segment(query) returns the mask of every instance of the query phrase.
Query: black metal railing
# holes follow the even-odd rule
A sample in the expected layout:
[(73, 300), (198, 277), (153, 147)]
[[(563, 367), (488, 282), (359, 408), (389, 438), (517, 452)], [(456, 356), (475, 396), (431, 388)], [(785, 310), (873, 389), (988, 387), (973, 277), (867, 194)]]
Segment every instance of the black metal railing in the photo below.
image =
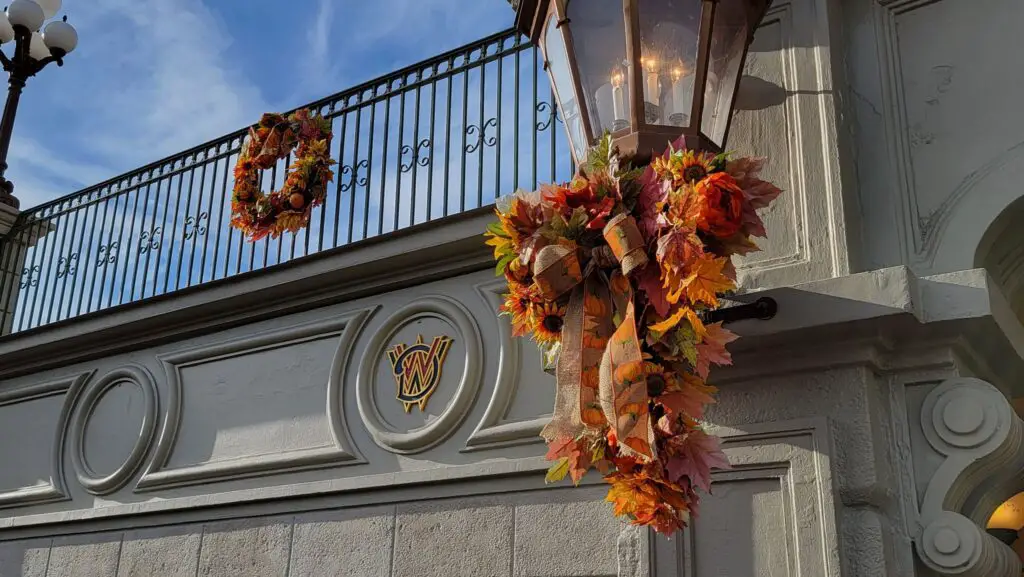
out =
[[(249, 244), (229, 223), (232, 171), (245, 134), (244, 129), (79, 192), (25, 211), (0, 247), (0, 267), (18, 279), (0, 292), (0, 311), (5, 311), (3, 333), (16, 332), (274, 265), (489, 204), (500, 195), (543, 181), (566, 180), (574, 169), (539, 52), (512, 29), (315, 102), (308, 106), (332, 119), (335, 134), (332, 155), (339, 163), (327, 202), (313, 212), (310, 226), (296, 234)], [(289, 158), (264, 175), (263, 190), (281, 187)]]

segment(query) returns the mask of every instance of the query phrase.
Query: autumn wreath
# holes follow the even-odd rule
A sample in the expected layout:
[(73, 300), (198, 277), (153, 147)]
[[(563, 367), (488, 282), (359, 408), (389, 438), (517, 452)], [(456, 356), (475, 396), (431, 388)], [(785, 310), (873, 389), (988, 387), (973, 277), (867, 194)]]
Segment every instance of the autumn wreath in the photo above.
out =
[[(322, 203), (325, 197), (327, 185), (335, 177), (330, 167), (335, 163), (329, 156), (332, 133), (330, 120), (310, 113), (309, 109), (301, 109), (289, 115), (265, 113), (257, 125), (251, 127), (240, 154), (234, 172), (235, 181), (232, 194), (232, 224), (255, 242), (269, 235), (275, 238), (285, 231), (295, 232), (308, 224), (312, 208)], [(296, 159), (289, 168), (282, 188), (266, 194), (262, 193), (260, 172), (274, 167), (277, 162), (288, 157), (294, 150)]]
[(509, 288), (500, 312), (509, 315), (515, 336), (533, 335), (553, 365), (557, 382), (553, 418), (541, 433), (548, 443), (549, 483), (569, 476), (577, 483), (590, 468), (597, 468), (611, 486), (607, 499), (614, 504), (614, 513), (668, 535), (685, 526), (696, 512), (700, 490), (709, 491), (711, 469), (729, 467), (717, 441), (700, 423), (717, 389), (705, 382), (711, 366), (732, 363), (725, 345), (737, 337), (718, 323), (706, 323), (706, 312), (719, 306), (719, 297), (735, 289), (736, 275), (730, 256), (758, 250), (750, 236), (765, 236), (764, 226), (756, 210), (768, 206), (781, 190), (758, 177), (764, 160), (714, 155), (673, 147), (644, 168), (623, 167), (606, 136), (569, 184), (543, 186), (538, 192), (519, 192), (499, 202), (496, 221), (486, 234)]

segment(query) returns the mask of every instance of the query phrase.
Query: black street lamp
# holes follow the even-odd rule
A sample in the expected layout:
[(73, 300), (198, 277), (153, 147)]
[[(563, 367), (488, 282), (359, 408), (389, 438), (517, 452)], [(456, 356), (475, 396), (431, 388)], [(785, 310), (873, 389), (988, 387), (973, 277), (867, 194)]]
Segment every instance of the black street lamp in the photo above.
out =
[(55, 20), (43, 27), (44, 22), (55, 15), (61, 6), (61, 0), (14, 0), (0, 16), (0, 44), (15, 42), (13, 57), (9, 57), (0, 49), (0, 57), (4, 69), (9, 75), (9, 90), (0, 125), (0, 202), (18, 209), (20, 203), (13, 195), (13, 184), (4, 177), (8, 165), (7, 159), (15, 117), (21, 93), (28, 78), (33, 76), (51, 62), (56, 62), (58, 66), (63, 66), (63, 58), (77, 46), (78, 36), (75, 28), (66, 22), (66, 16), (61, 20)]
[(720, 153), (727, 138), (735, 97), (747, 52), (755, 30), (770, 4), (770, 0), (509, 0), (517, 13), (516, 26), (543, 50), (546, 66), (576, 160), (584, 159), (587, 149), (607, 131), (620, 151), (640, 162), (662, 151), (682, 134), (687, 148)]

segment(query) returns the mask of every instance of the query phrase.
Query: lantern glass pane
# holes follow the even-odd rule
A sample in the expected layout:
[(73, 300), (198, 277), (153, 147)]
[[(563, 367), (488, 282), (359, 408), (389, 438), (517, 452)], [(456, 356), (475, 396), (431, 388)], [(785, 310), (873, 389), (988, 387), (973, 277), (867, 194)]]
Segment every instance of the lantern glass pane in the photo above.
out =
[(629, 127), (629, 96), (626, 54), (625, 20), (622, 0), (576, 0), (567, 2), (566, 15), (574, 49), (578, 71), (593, 135), (599, 136), (605, 132), (615, 132)]
[(648, 124), (681, 127), (689, 127), (694, 91), (694, 74), (698, 53), (702, 0), (639, 0), (639, 30), (641, 42), (641, 58), (645, 119)]
[(747, 46), (750, 14), (749, 0), (720, 0), (715, 12), (709, 56), (709, 63), (701, 125), (701, 131), (718, 146), (722, 146), (731, 117), (733, 101)]
[(553, 14), (546, 23), (544, 35), (544, 52), (548, 67), (548, 71), (562, 117), (567, 129), (570, 142), (576, 159), (583, 158), (589, 145), (580, 112), (580, 105), (575, 93), (571, 64), (562, 32), (557, 25), (558, 19)]

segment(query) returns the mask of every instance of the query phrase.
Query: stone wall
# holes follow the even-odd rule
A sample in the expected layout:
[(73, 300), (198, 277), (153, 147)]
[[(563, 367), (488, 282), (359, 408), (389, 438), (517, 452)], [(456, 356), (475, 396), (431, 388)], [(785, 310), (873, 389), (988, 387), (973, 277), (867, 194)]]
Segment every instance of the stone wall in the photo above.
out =
[(187, 577), (199, 576), (290, 577), (397, 577), (464, 576), (483, 577), (648, 576), (645, 534), (623, 526), (609, 514), (600, 487), (575, 490), (531, 491), (328, 510), (306, 513), (148, 527), (0, 543), (0, 575), (7, 577)]

